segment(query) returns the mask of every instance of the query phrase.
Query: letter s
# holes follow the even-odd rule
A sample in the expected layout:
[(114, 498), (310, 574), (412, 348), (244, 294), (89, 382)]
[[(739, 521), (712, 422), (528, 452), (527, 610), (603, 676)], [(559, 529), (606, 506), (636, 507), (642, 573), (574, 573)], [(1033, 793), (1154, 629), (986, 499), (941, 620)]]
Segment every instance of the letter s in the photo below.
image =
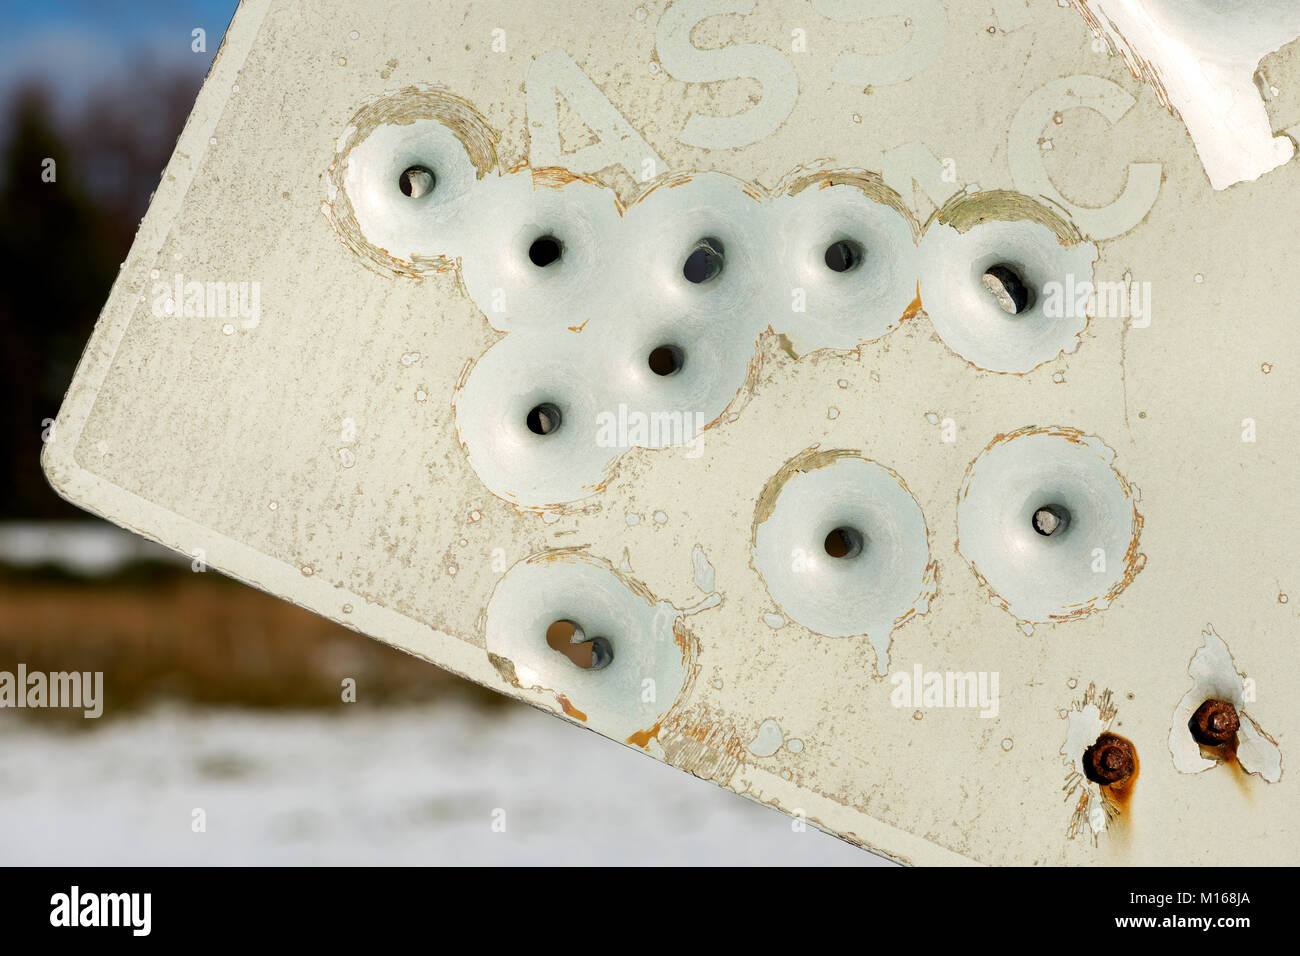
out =
[(691, 84), (745, 78), (756, 79), (764, 89), (758, 105), (736, 115), (719, 117), (696, 114), (691, 115), (677, 139), (688, 145), (712, 149), (732, 149), (752, 144), (775, 132), (794, 110), (798, 94), (798, 78), (793, 66), (780, 51), (767, 46), (747, 44), (703, 51), (691, 44), (690, 33), (697, 24), (712, 16), (727, 14), (747, 15), (753, 12), (756, 0), (678, 0), (662, 16), (657, 27), (656, 49), (664, 69), (674, 78)]

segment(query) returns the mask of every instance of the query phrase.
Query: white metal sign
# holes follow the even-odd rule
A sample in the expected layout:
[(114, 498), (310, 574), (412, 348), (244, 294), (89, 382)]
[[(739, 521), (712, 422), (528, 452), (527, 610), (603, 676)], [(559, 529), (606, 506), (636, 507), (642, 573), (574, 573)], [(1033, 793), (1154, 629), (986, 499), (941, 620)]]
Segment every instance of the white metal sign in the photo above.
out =
[(1292, 3), (894, 2), (300, 3), (246, 0), (239, 9), (81, 363), (43, 460), (54, 487), (81, 506), (348, 626), (898, 860), (920, 863), (1295, 862), (1299, 838), (1287, 743), (1300, 732), (1295, 641), (1300, 543), (1286, 518), (1300, 491), (1294, 455), (1300, 329), (1288, 313), (1300, 290), (1293, 226), (1300, 204), (1284, 91), (1300, 83)]

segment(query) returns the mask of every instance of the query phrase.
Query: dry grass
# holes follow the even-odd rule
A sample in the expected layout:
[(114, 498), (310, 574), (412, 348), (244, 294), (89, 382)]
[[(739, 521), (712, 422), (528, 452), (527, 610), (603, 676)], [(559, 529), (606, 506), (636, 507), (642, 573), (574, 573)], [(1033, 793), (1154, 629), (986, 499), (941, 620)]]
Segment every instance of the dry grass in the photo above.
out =
[(0, 670), (13, 672), (21, 661), (31, 671), (103, 671), (105, 716), (127, 712), (161, 699), (180, 700), (201, 704), (264, 707), (326, 707), (340, 704), (342, 680), (355, 679), (358, 705), (428, 700), (455, 694), (468, 695), (485, 702), (503, 699), (438, 668), (355, 633), (297, 607), (212, 573), (195, 574), (183, 569), (153, 568), (108, 583), (62, 580), (46, 576), (0, 577)]

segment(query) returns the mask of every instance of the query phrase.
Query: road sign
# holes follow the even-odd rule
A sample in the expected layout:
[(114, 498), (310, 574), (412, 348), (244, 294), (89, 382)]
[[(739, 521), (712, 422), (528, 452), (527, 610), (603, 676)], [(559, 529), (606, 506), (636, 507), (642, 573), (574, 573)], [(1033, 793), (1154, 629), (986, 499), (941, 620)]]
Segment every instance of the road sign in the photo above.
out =
[[(298, 4), (245, 0), (235, 17), (76, 374), (43, 461), (52, 484), (79, 505), (326, 617), (888, 856), (913, 863), (1296, 862), (1295, 783), (1284, 752), (1300, 731), (1295, 643), (1300, 543), (1286, 519), (1300, 491), (1294, 455), (1300, 333), (1286, 306), (1300, 294), (1293, 226), (1300, 203), (1287, 93), (1300, 83), (1294, 16), (1279, 2), (1257, 16), (1138, 1), (758, 4), (744, 0), (564, 4), (470, 3)], [(1175, 53), (1232, 47), (1216, 74)]]

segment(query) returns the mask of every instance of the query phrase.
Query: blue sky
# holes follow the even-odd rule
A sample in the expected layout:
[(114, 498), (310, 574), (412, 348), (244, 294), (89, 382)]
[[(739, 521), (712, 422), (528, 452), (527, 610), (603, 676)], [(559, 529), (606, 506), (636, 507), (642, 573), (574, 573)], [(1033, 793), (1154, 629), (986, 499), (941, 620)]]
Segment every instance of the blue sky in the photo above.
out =
[[(54, 90), (64, 105), (74, 105), (88, 90), (128, 69), (134, 61), (144, 57), (161, 65), (190, 65), (205, 71), (237, 4), (235, 0), (21, 0), (0, 0), (0, 100), (6, 99), (16, 85), (36, 77)], [(207, 52), (202, 54), (191, 51), (191, 31), (198, 26), (207, 32)]]

